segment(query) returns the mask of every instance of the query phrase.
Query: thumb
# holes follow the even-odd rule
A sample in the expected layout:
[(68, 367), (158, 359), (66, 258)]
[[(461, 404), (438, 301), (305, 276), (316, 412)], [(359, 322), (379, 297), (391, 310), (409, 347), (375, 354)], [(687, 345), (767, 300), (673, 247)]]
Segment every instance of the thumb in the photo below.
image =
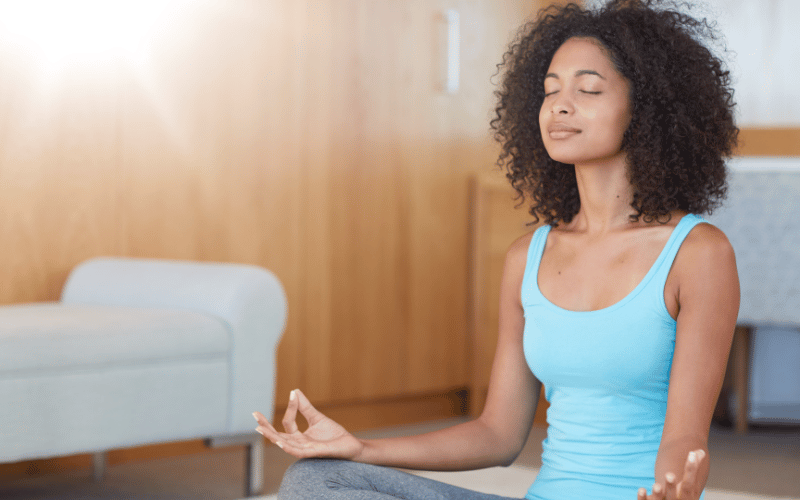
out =
[(315, 408), (301, 390), (295, 388), (294, 392), (298, 400), (298, 408), (300, 412), (310, 425), (312, 425), (316, 422), (325, 417), (324, 415)]

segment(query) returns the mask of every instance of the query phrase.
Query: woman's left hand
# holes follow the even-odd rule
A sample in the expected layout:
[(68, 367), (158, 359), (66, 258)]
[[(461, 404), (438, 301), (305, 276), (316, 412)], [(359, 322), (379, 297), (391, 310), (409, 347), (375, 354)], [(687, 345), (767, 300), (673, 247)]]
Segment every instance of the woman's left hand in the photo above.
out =
[(698, 500), (702, 492), (702, 487), (699, 483), (698, 476), (698, 471), (702, 462), (707, 456), (704, 450), (696, 450), (689, 453), (685, 464), (683, 476), (681, 481), (677, 483), (675, 474), (671, 473), (666, 473), (663, 483), (657, 481), (652, 488), (652, 493), (648, 496), (646, 488), (640, 488), (638, 492), (637, 500)]

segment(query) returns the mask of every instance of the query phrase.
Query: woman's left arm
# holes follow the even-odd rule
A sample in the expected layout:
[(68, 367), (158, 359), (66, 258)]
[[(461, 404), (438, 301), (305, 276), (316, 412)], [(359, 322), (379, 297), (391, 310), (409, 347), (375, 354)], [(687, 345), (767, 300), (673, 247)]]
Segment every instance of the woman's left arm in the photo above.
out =
[(650, 496), (639, 495), (639, 499), (658, 500), (697, 500), (704, 489), (709, 470), (708, 437), (712, 416), (724, 376), (738, 314), (740, 295), (738, 276), (733, 249), (724, 234), (717, 228), (708, 224), (700, 224), (690, 232), (677, 255), (665, 289), (665, 299), (671, 312), (677, 312), (677, 331), (669, 385), (666, 419), (655, 468), (656, 483)]

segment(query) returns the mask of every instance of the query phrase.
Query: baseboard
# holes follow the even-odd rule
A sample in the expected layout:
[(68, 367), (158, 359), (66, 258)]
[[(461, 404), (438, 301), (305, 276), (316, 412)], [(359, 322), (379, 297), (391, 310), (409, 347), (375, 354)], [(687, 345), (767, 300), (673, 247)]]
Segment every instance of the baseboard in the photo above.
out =
[[(318, 406), (318, 409), (352, 431), (356, 431), (411, 424), (468, 415), (469, 393), (465, 388), (456, 388), (441, 393), (419, 394), (369, 401), (350, 401)], [(87, 454), (32, 460), (20, 462), (0, 464), (0, 479), (7, 480), (24, 477), (37, 476), (82, 469), (89, 470), (92, 466), (92, 456)], [(207, 448), (201, 440), (188, 441), (160, 444), (108, 451), (108, 465), (194, 454), (217, 452)], [(277, 407), (273, 421), (279, 426), (285, 409), (284, 407)]]

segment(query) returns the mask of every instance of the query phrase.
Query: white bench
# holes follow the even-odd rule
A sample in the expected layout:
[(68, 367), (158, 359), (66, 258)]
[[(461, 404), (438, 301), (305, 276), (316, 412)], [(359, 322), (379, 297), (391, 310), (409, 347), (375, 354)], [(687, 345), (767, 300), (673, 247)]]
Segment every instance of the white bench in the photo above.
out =
[(0, 309), (0, 463), (84, 453), (95, 454), (95, 476), (102, 477), (106, 450), (163, 442), (202, 439), (210, 445), (246, 444), (248, 471), (245, 488), (248, 495), (262, 490), (263, 440), (254, 430), (253, 410), (270, 416), (274, 405), (275, 352), (286, 321), (286, 297), (276, 276), (257, 266), (100, 257), (81, 264), (69, 276), (59, 302), (6, 305)]

